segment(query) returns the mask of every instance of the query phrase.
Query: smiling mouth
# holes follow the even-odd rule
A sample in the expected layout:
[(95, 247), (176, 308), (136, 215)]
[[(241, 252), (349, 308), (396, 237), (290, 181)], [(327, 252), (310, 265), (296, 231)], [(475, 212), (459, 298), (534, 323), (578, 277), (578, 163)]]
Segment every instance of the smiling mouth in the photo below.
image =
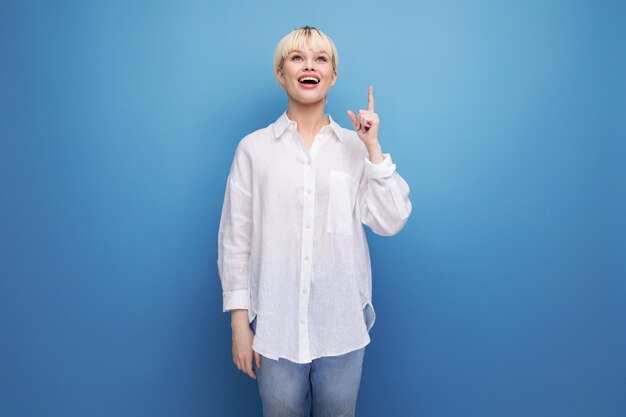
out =
[(313, 77), (303, 77), (298, 80), (301, 84), (309, 84), (314, 85), (319, 83), (320, 81), (317, 79)]

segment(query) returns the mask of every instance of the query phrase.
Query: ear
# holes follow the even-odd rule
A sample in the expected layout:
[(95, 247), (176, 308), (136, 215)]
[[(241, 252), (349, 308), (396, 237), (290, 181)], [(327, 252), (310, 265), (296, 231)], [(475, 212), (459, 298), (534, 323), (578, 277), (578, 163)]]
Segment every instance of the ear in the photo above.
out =
[(275, 73), (278, 81), (280, 84), (284, 86), (285, 84), (285, 82), (282, 70), (280, 67), (276, 67), (275, 69)]
[(335, 69), (333, 76), (332, 83), (331, 81), (331, 86), (333, 86), (336, 82), (338, 75), (338, 73)]

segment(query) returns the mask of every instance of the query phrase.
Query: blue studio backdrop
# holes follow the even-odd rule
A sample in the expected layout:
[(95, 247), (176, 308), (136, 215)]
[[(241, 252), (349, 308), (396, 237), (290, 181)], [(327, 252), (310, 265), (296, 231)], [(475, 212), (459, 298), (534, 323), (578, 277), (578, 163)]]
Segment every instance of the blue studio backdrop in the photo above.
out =
[(367, 87), (372, 84), (381, 125), (380, 140), (411, 187), (412, 214), (404, 230), (390, 239), (368, 232), (373, 268), (373, 302), (378, 316), (366, 352), (357, 410), (358, 416), (483, 417), (626, 416), (626, 225), (626, 145), (626, 6), (618, 1), (403, 1), (315, 2), (103, 1), (25, 1), (0, 4), (0, 417), (262, 416), (256, 382), (235, 368), (231, 355), (230, 315), (222, 313), (222, 294), (216, 267), (218, 225), (228, 171), (237, 142), (252, 131), (271, 124), (286, 108), (286, 97), (273, 76), (272, 59), (277, 41), (292, 29), (309, 24), (331, 35), (339, 50), (339, 78), (329, 95), (326, 109), (343, 127), (351, 127), (346, 111), (367, 108)]

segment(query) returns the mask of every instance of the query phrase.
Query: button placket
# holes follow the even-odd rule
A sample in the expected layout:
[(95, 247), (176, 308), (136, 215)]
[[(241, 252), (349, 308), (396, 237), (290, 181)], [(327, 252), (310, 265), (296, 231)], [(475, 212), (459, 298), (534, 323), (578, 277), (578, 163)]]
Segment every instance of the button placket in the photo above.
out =
[(312, 191), (315, 186), (315, 173), (311, 159), (308, 156), (305, 162), (305, 169), (303, 181), (303, 188), (309, 192), (303, 193), (303, 223), (304, 227), (302, 235), (302, 243), (300, 283), (301, 293), (300, 291), (299, 315), (300, 319), (299, 340), (299, 356), (302, 361), (308, 361), (310, 357), (309, 344), (308, 319), (309, 291), (310, 293), (312, 262), (311, 263), (313, 243), (314, 201), (314, 194)]

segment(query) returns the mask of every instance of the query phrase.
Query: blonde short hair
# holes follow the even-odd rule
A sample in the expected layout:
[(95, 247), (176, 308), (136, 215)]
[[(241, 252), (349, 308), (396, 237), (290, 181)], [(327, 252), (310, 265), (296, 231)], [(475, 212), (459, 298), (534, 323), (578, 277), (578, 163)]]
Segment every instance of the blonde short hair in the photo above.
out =
[(303, 49), (306, 45), (315, 51), (321, 51), (325, 52), (330, 56), (333, 67), (333, 70), (337, 71), (338, 57), (336, 48), (332, 40), (328, 36), (318, 29), (310, 26), (304, 26), (294, 30), (281, 39), (276, 48), (274, 58), (274, 69), (278, 68), (282, 68), (285, 59), (290, 52), (297, 49)]

